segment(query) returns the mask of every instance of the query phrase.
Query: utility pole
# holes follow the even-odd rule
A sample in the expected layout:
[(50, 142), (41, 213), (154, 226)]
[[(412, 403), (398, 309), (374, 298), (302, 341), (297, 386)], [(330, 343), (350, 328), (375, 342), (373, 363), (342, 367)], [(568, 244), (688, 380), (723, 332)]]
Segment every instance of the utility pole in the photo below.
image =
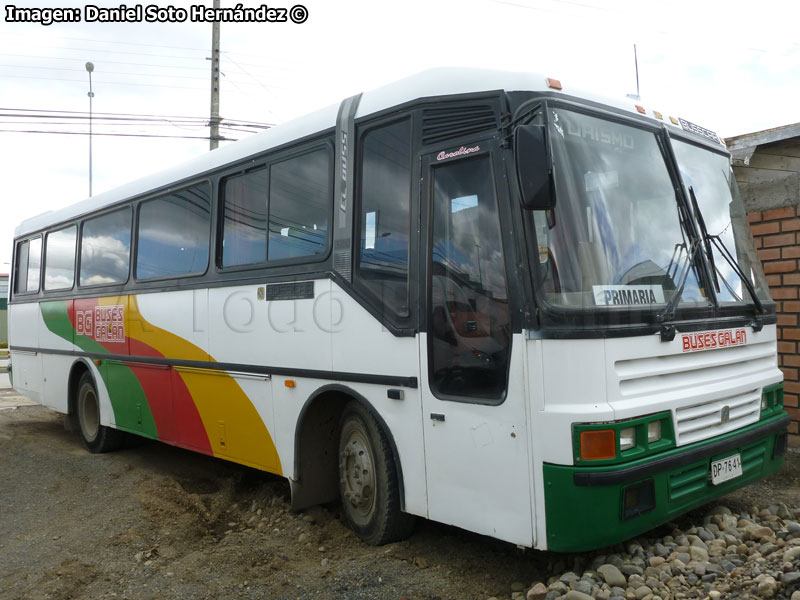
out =
[[(219, 100), (220, 84), (220, 21), (214, 21), (212, 25), (212, 45), (211, 68), (211, 95), (210, 118), (210, 150), (218, 149), (219, 141), (219, 125), (220, 121), (219, 112), (220, 98)], [(214, 0), (213, 7), (216, 10), (220, 8), (220, 0)]]

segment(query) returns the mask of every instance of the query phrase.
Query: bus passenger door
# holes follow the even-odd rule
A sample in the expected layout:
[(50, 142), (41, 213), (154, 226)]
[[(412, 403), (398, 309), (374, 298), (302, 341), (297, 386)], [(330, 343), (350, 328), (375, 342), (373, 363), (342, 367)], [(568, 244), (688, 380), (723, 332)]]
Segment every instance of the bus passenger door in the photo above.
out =
[(513, 332), (508, 289), (506, 252), (513, 248), (513, 241), (502, 233), (511, 229), (500, 225), (508, 216), (505, 188), (495, 183), (505, 181), (494, 139), (469, 145), (469, 153), (447, 150), (422, 157), (421, 224), (427, 241), (419, 269), (423, 294), (420, 341), (422, 405), (429, 518), (530, 547), (533, 543), (529, 451), (525, 401), (521, 335)]

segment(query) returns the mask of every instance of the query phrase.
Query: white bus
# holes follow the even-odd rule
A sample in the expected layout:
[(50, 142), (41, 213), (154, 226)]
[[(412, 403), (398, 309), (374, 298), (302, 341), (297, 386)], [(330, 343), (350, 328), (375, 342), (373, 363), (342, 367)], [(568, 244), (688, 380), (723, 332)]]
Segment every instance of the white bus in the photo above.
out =
[(782, 409), (782, 374), (777, 365), (775, 309), (752, 243), (725, 147), (713, 132), (627, 99), (602, 101), (536, 75), (449, 69), (422, 73), (209, 153), (184, 165), (24, 222), (16, 230), (9, 311), (13, 386), (36, 401), (66, 415), (92, 453), (113, 450), (132, 433), (287, 477), (294, 509), (341, 499), (348, 522), (361, 538), (374, 545), (406, 537), (417, 515), (528, 547), (565, 551), (598, 548), (637, 535), (692, 508), (777, 470), (785, 453), (788, 417)]

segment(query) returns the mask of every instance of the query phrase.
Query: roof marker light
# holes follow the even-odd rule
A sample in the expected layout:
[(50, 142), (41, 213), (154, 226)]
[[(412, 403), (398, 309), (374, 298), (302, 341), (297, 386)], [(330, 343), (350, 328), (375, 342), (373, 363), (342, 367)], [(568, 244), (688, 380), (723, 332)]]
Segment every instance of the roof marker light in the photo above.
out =
[(563, 89), (560, 80), (555, 79), (551, 78), (547, 78), (546, 81), (547, 85), (552, 89), (558, 90), (562, 90)]
[(663, 114), (657, 111), (653, 111), (655, 117), (660, 120), (663, 120)]
[(646, 114), (646, 112), (645, 108), (639, 105), (635, 105), (635, 106), (637, 110), (640, 114)]
[(678, 126), (680, 125), (679, 121), (675, 118), (671, 116), (669, 117), (672, 124)]

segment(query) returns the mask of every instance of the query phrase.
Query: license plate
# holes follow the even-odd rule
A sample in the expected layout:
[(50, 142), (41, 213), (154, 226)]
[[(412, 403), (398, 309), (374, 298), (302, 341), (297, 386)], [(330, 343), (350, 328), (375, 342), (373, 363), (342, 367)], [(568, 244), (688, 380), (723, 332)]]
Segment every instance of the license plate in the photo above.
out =
[(714, 486), (742, 475), (742, 466), (740, 454), (736, 454), (720, 460), (711, 462), (710, 468), (711, 480)]

